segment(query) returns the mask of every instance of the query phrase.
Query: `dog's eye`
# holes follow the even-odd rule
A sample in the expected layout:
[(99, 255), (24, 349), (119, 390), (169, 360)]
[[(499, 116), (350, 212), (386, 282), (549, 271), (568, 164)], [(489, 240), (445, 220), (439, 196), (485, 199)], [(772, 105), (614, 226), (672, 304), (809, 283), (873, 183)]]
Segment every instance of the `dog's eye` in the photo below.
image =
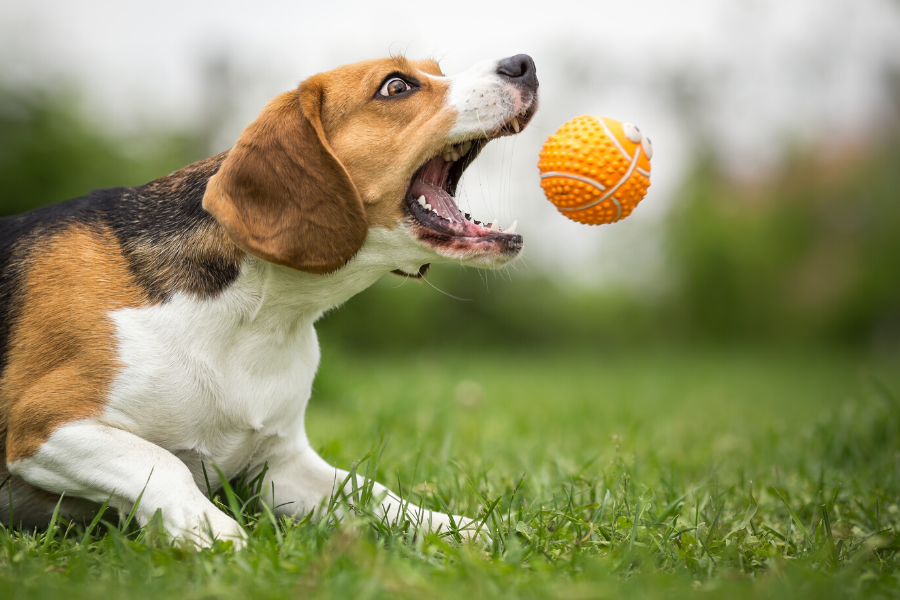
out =
[(407, 82), (400, 78), (392, 78), (385, 82), (379, 92), (380, 95), (386, 97), (394, 96), (410, 90), (411, 86)]

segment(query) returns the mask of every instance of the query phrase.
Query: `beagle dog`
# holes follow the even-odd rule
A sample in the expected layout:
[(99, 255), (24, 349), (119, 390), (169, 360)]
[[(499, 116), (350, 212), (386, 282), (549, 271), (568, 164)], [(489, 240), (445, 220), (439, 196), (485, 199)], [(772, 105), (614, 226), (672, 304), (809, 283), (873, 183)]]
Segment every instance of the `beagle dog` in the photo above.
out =
[[(306, 515), (331, 497), (353, 489), (347, 472), (328, 465), (311, 447), (305, 432), (304, 413), (320, 357), (314, 322), (389, 272), (420, 278), (432, 262), (451, 261), (492, 269), (506, 264), (520, 254), (524, 240), (514, 229), (477, 221), (460, 211), (453, 197), (462, 173), (491, 139), (516, 134), (528, 125), (538, 106), (538, 82), (531, 57), (521, 55), (480, 63), (456, 76), (444, 76), (437, 63), (399, 57), (361, 62), (309, 77), (297, 89), (275, 97), (229, 150), (139, 187), (107, 189), (0, 221), (0, 444), (4, 457), (0, 471), (0, 520), (10, 526), (45, 527), (62, 495), (60, 514), (69, 519), (89, 519), (104, 501), (145, 525), (160, 510), (164, 527), (173, 538), (207, 546), (215, 538), (244, 542), (245, 532), (207, 498), (204, 465), (217, 465), (227, 478), (266, 471), (263, 487), (276, 514)], [(396, 495), (376, 483), (383, 517), (394, 522), (405, 509), (410, 519), (434, 530), (447, 531), (452, 517), (402, 503)], [(456, 526), (471, 525), (470, 520), (454, 516)]]

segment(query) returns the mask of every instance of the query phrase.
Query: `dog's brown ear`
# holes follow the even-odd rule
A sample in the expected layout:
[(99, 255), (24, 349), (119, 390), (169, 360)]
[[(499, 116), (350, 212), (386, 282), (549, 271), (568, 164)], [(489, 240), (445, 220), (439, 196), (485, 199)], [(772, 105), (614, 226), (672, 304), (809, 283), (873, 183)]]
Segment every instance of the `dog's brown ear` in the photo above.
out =
[(329, 273), (342, 267), (354, 256), (365, 240), (368, 229), (364, 207), (358, 192), (345, 168), (334, 154), (324, 134), (321, 119), (322, 87), (314, 76), (302, 84), (297, 90), (278, 96), (268, 104), (259, 117), (244, 130), (215, 175), (209, 180), (202, 206), (215, 217), (236, 245), (253, 255), (270, 262), (317, 274)]

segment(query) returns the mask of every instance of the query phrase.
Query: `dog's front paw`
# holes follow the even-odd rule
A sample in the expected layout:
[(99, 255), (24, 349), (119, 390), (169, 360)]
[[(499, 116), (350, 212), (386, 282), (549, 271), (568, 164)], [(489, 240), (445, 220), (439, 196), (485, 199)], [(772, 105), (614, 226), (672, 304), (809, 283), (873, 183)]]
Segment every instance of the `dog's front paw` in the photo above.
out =
[(488, 527), (480, 520), (475, 520), (459, 516), (453, 516), (454, 520), (458, 528), (460, 536), (467, 541), (480, 541), (486, 544), (492, 544), (492, 539), (488, 533)]
[(166, 530), (179, 542), (185, 542), (200, 548), (211, 547), (215, 540), (226, 541), (232, 541), (234, 550), (240, 550), (246, 546), (247, 535), (237, 522), (214, 507), (191, 515), (183, 515), (179, 518), (172, 520), (165, 519), (164, 515)]
[(491, 539), (487, 531), (487, 527), (479, 521), (460, 516), (433, 512), (428, 521), (423, 522), (423, 526), (433, 532), (442, 533), (458, 534), (464, 541), (481, 541), (485, 543), (491, 543)]

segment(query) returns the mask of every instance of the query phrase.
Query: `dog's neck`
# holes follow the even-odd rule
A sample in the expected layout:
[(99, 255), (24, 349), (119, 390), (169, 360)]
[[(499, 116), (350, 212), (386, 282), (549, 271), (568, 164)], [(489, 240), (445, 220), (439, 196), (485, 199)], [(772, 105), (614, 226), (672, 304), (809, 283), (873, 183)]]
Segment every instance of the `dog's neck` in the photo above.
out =
[(395, 270), (416, 273), (421, 265), (439, 258), (420, 245), (400, 227), (392, 229), (376, 228), (370, 229), (366, 242), (354, 258), (344, 267), (332, 274), (316, 275), (269, 263), (249, 255), (243, 262), (240, 275), (225, 294), (233, 299), (231, 304), (240, 315), (240, 321), (248, 325), (270, 327), (274, 329), (289, 328), (312, 324), (325, 312), (340, 305), (372, 285), (382, 276)]

